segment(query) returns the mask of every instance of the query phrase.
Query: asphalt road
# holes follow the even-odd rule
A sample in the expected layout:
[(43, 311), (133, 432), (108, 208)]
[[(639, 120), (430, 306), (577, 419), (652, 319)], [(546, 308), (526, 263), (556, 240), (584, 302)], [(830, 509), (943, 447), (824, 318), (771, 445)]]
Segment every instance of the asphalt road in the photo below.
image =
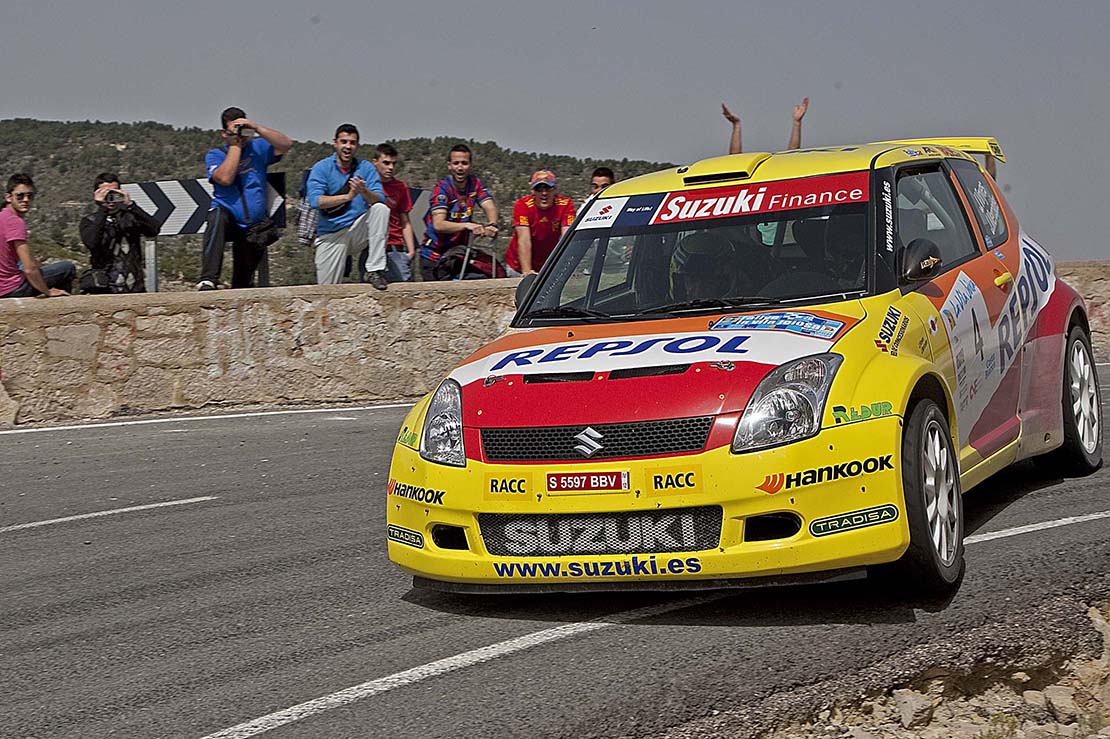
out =
[[(1031, 613), (1052, 599), (1110, 590), (1110, 517), (969, 544), (967, 577), (955, 598), (944, 604), (909, 603), (869, 582), (691, 595), (618, 595), (466, 597), (410, 590), (410, 580), (386, 560), (384, 541), (384, 497), (391, 447), (405, 409), (393, 408), (191, 420), (0, 435), (0, 737), (205, 737), (262, 717), (267, 737), (584, 737), (657, 736), (717, 711), (757, 710), (769, 696), (855, 672), (918, 648), (971, 649), (985, 626)], [(977, 535), (1110, 510), (1107, 469), (1083, 479), (1051, 479), (1022, 464), (968, 495), (969, 534)], [(191, 502), (21, 528), (14, 527), (71, 516), (198, 498)], [(298, 721), (277, 712), (311, 701)], [(362, 692), (334, 695), (359, 685)]]

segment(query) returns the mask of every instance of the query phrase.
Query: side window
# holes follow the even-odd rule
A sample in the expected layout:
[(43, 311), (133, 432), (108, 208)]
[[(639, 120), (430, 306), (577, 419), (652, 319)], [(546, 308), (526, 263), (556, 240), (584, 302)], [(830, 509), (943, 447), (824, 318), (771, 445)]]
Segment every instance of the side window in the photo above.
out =
[(980, 254), (952, 185), (946, 174), (937, 167), (927, 170), (902, 170), (899, 174), (896, 187), (897, 197), (897, 214), (896, 218), (898, 239), (903, 247), (917, 238), (925, 238), (934, 242), (939, 248), (942, 260), (942, 266), (946, 268)]
[(983, 234), (988, 249), (1003, 244), (1008, 238), (1007, 224), (1001, 207), (994, 193), (976, 164), (962, 160), (954, 160), (950, 163), (971, 204), (972, 210)]

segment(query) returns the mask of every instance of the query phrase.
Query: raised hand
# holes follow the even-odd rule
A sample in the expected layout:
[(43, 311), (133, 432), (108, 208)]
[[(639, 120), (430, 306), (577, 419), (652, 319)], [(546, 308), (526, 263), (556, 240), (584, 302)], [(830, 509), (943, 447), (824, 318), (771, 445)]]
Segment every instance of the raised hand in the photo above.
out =
[(799, 123), (801, 122), (808, 108), (809, 102), (809, 98), (804, 96), (802, 103), (794, 106), (793, 115), (793, 120)]

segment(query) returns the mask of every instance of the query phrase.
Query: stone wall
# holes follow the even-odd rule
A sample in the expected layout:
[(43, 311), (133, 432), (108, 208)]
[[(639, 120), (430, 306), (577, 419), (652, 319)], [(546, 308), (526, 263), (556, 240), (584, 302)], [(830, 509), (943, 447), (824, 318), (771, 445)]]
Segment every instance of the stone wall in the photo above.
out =
[[(516, 279), (393, 285), (383, 293), (361, 285), (309, 286), (197, 293), (164, 293), (129, 296), (86, 296), (70, 299), (21, 299), (0, 301), (0, 425), (56, 422), (212, 406), (379, 401), (418, 397), (431, 389), (462, 358), (505, 329), (511, 317)], [(1058, 265), (1060, 275), (1087, 297), (1096, 357), (1104, 362), (1110, 353), (1110, 262), (1075, 262)]]
[(498, 279), (458, 283), (392, 285), (383, 293), (363, 285), (309, 286), (197, 293), (167, 293), (127, 296), (85, 296), (69, 299), (14, 299), (0, 302), (0, 425), (66, 421), (177, 409), (233, 405), (392, 400), (419, 397), (432, 388), (459, 360), (505, 329), (512, 315), (515, 280)]

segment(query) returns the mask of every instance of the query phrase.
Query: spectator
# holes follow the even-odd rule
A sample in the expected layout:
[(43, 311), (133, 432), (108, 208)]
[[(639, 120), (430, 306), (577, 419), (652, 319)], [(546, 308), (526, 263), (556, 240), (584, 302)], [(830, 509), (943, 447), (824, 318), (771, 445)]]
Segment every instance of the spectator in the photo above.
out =
[(120, 177), (113, 173), (102, 173), (95, 178), (93, 198), (97, 211), (83, 217), (79, 225), (79, 232), (82, 242), (90, 251), (93, 279), (88, 281), (95, 284), (95, 290), (86, 287), (86, 276), (81, 277), (83, 292), (128, 293), (145, 292), (144, 261), (141, 241), (143, 236), (156, 237), (161, 227), (157, 220), (133, 203), (129, 194), (120, 188)]
[[(449, 175), (437, 183), (431, 194), (429, 210), (425, 217), (425, 236), (421, 250), (421, 267), (425, 280), (436, 280), (434, 269), (441, 255), (453, 246), (466, 246), (470, 236), (496, 238), (498, 231), (497, 222), (498, 214), (496, 205), (479, 178), (471, 173), (472, 163), (472, 153), (468, 146), (460, 143), (450, 149), (448, 163)], [(472, 222), (475, 203), (485, 212), (488, 223), (483, 224)]]
[(14, 174), (8, 180), (5, 199), (7, 204), (0, 212), (0, 298), (31, 297), (52, 297), (69, 295), (65, 288), (70, 287), (76, 272), (74, 262), (62, 261), (42, 266), (30, 250), (25, 219), (36, 193), (32, 178), (25, 174)]
[(359, 131), (354, 125), (345, 122), (336, 129), (333, 144), (336, 153), (312, 166), (307, 183), (308, 204), (320, 210), (315, 243), (315, 261), (318, 284), (338, 284), (342, 282), (347, 256), (359, 255), (365, 247), (367, 256), (359, 269), (365, 268), (364, 280), (376, 289), (383, 290), (387, 287), (385, 276), (385, 244), (391, 209), (384, 203), (385, 195), (375, 167), (369, 162), (355, 157), (359, 144)]
[(590, 187), (590, 196), (594, 195), (615, 182), (616, 180), (613, 170), (608, 167), (601, 166), (595, 168), (591, 176)]
[(513, 232), (505, 260), (515, 276), (537, 273), (554, 249), (563, 233), (572, 225), (575, 219), (575, 208), (571, 199), (558, 195), (556, 175), (549, 170), (540, 170), (533, 173), (530, 179), (532, 193), (516, 201), (513, 210)]
[(383, 143), (377, 146), (373, 164), (379, 176), (385, 195), (385, 203), (390, 209), (389, 225), (386, 240), (386, 262), (387, 270), (386, 279), (390, 282), (406, 282), (412, 280), (412, 262), (415, 256), (415, 238), (409, 214), (413, 207), (408, 185), (396, 177), (399, 155), (395, 147), (387, 143)]
[(223, 261), (223, 254), (226, 242), (232, 242), (233, 259), (232, 288), (253, 287), (255, 273), (266, 251), (266, 247), (247, 237), (249, 227), (268, 221), (266, 169), (281, 159), (292, 148), (292, 141), (281, 132), (263, 126), (247, 118), (245, 112), (237, 107), (230, 107), (222, 112), (220, 134), (225, 143), (223, 147), (210, 150), (206, 156), (206, 172), (214, 191), (207, 221), (202, 260), (201, 278), (197, 285), (197, 290), (212, 290), (217, 288)]
[[(795, 106), (793, 112), (793, 123), (787, 150), (799, 149), (801, 145), (801, 123), (808, 108), (809, 100), (806, 96), (800, 104)], [(739, 117), (732, 113), (726, 105), (722, 102), (722, 115), (732, 124), (732, 130), (730, 138), (729, 154), (737, 154), (742, 153), (741, 131), (741, 123)]]

